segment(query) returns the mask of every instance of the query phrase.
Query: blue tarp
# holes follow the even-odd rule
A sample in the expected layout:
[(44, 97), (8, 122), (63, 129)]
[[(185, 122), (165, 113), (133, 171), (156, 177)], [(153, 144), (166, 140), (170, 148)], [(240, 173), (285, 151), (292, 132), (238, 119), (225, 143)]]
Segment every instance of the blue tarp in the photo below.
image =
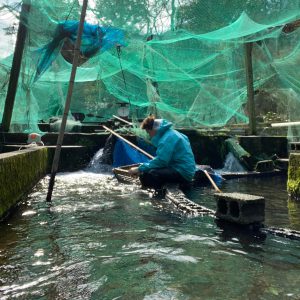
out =
[[(92, 25), (85, 22), (83, 29), (82, 40), (80, 50), (81, 54), (87, 58), (91, 57), (100, 51), (103, 52), (111, 48), (116, 45), (125, 46), (124, 37), (124, 31), (120, 29), (112, 27), (101, 27), (98, 25)], [(74, 21), (68, 20), (63, 22), (59, 22), (56, 28), (52, 41), (36, 51), (39, 57), (37, 69), (34, 81), (36, 81), (50, 66), (57, 56), (62, 46), (65, 39), (68, 38), (74, 45), (76, 40), (79, 21)]]
[(143, 154), (132, 147), (120, 139), (117, 139), (117, 140), (114, 147), (113, 158), (113, 167), (117, 167), (134, 164), (139, 163), (149, 162), (151, 160)]

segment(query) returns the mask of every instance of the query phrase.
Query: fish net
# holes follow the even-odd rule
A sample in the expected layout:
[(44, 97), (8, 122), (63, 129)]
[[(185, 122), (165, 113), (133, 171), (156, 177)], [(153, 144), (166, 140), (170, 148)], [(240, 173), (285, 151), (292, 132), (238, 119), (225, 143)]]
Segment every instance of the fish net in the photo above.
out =
[[(245, 64), (245, 43), (252, 43), (252, 55), (256, 118), (258, 122), (266, 123), (299, 121), (300, 67), (300, 31), (299, 27), (300, 1), (268, 0), (253, 1), (235, 0), (206, 1), (194, 0), (111, 0), (90, 0), (85, 21), (79, 60), (70, 111), (70, 119), (83, 122), (104, 122), (124, 108), (135, 122), (151, 113), (171, 121), (178, 127), (210, 128), (248, 124), (247, 86)], [(26, 0), (22, 3), (30, 6), (29, 12), (21, 13), (22, 2), (6, 1), (0, 11), (0, 32), (3, 36), (0, 66), (0, 116), (3, 113), (14, 51), (13, 45), (20, 20), (26, 25), (27, 35), (10, 131), (26, 132), (38, 129), (37, 125), (62, 115), (69, 82), (82, 1), (54, 0)], [(297, 138), (299, 134), (296, 125), (283, 132)]]

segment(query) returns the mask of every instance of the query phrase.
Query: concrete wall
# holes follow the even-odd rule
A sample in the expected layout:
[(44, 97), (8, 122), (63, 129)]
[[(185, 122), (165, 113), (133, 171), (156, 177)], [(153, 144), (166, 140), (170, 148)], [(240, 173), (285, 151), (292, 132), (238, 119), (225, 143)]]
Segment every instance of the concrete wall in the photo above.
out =
[[(78, 145), (83, 146), (94, 147), (98, 149), (104, 146), (106, 139), (109, 134), (104, 132), (97, 133), (64, 133), (63, 145)], [(24, 133), (1, 133), (2, 139), (3, 139), (2, 144), (16, 144), (18, 145), (27, 143), (28, 134)], [(47, 133), (42, 136), (42, 140), (45, 146), (56, 145), (57, 141), (58, 133)]]
[(291, 153), (290, 156), (289, 160), (288, 177), (288, 191), (292, 198), (300, 199), (300, 153)]
[(197, 130), (180, 130), (183, 134), (187, 135), (190, 141), (191, 145), (195, 158), (197, 164), (205, 165), (209, 165), (214, 168), (222, 168), (227, 153), (225, 141), (229, 136), (223, 135), (209, 135), (204, 133)]
[(241, 146), (249, 153), (254, 156), (261, 157), (261, 159), (265, 159), (269, 156), (272, 156), (274, 154), (281, 158), (288, 158), (288, 141), (286, 137), (266, 136), (239, 136), (238, 139)]
[[(214, 168), (222, 168), (227, 152), (225, 140), (230, 137), (226, 134), (220, 134), (205, 132), (194, 129), (180, 129), (180, 131), (188, 136), (190, 140), (197, 164), (211, 165)], [(280, 158), (288, 158), (288, 143), (286, 137), (254, 136), (239, 136), (238, 139), (242, 147), (253, 156), (260, 160), (270, 159), (268, 158), (276, 153)], [(85, 147), (85, 150), (78, 148), (72, 152), (82, 155), (82, 161), (81, 166), (88, 162), (99, 149), (104, 147), (107, 138), (109, 134), (103, 131), (98, 133), (65, 133), (63, 144), (65, 146), (78, 146)], [(9, 148), (14, 144), (16, 145), (14, 150), (21, 146), (19, 144), (26, 144), (28, 135), (23, 133), (4, 133), (3, 135), (6, 145), (2, 146), (1, 152), (11, 151)], [(46, 146), (51, 146), (56, 145), (57, 137), (57, 133), (48, 133), (42, 136), (42, 140)], [(125, 135), (125, 137), (135, 144), (136, 138), (131, 135)], [(71, 152), (63, 148), (62, 155), (67, 157)], [(63, 167), (62, 170), (67, 170), (71, 165), (70, 163), (69, 166)], [(72, 158), (75, 155), (71, 154)], [(64, 159), (63, 161), (69, 161)], [(75, 169), (69, 169), (70, 171)]]
[(12, 207), (15, 206), (22, 197), (28, 194), (37, 182), (46, 175), (48, 164), (48, 150), (44, 147), (40, 147), (37, 149), (28, 149), (0, 154), (0, 183), (1, 181), (0, 190), (0, 219), (4, 218)]

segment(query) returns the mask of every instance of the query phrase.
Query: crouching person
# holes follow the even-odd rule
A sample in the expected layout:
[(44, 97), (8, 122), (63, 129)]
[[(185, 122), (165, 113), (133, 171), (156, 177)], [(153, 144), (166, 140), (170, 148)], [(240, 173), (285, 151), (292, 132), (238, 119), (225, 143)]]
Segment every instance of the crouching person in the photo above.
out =
[(151, 138), (151, 143), (157, 148), (156, 157), (147, 163), (144, 163), (137, 167), (132, 168), (128, 171), (133, 175), (139, 175), (143, 187), (156, 189), (155, 190), (159, 192), (166, 183), (177, 183), (181, 185), (190, 185), (196, 170), (195, 159), (188, 138), (176, 130), (172, 129), (172, 123), (162, 119), (156, 119), (152, 116), (148, 116), (141, 124), (141, 128), (147, 131), (147, 132)]

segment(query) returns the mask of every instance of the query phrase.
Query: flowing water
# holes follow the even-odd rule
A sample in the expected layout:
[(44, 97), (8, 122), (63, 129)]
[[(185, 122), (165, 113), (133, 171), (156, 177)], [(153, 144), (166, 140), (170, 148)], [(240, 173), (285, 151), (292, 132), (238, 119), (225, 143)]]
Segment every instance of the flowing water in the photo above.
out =
[[(57, 174), (51, 206), (45, 202), (49, 177), (42, 180), (26, 200), (8, 220), (0, 225), (0, 299), (216, 299), (300, 299), (300, 242), (269, 235), (265, 237), (250, 236), (246, 233), (237, 229), (218, 226), (212, 217), (188, 217), (181, 214), (171, 206), (159, 200), (152, 200), (147, 193), (140, 190), (135, 186), (120, 184), (107, 173), (82, 172)], [(275, 177), (266, 179), (247, 179), (226, 181), (221, 188), (225, 191), (249, 192), (266, 196), (266, 224), (300, 230), (300, 208), (297, 203), (288, 202), (285, 190), (286, 178)], [(215, 209), (211, 187), (205, 187), (194, 191), (190, 196), (195, 201)]]
[(224, 166), (220, 171), (227, 172), (246, 172), (246, 170), (241, 164), (235, 156), (230, 152), (226, 155)]

